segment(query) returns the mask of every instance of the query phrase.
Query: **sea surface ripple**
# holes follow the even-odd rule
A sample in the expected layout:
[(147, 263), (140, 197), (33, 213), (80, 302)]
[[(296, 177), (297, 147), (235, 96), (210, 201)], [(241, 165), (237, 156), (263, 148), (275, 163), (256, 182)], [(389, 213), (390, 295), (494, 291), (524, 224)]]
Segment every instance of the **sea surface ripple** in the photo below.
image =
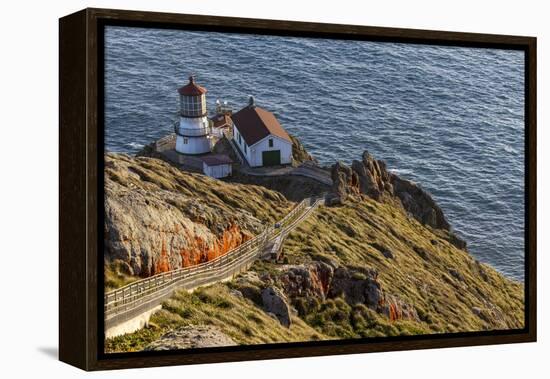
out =
[(208, 89), (208, 108), (213, 111), (215, 99), (225, 100), (236, 110), (246, 105), (250, 95), (254, 96), (258, 105), (275, 113), (283, 126), (291, 133), (299, 137), (308, 150), (327, 166), (338, 160), (350, 163), (365, 150), (386, 161), (391, 170), (418, 183), (435, 197), (456, 232), (467, 240), (470, 252), (478, 259), (491, 265), (509, 277), (524, 281), (524, 54), (520, 51), (357, 41), (350, 41), (119, 27), (107, 27), (105, 39), (105, 142), (108, 151), (135, 153), (144, 145), (170, 132), (178, 104), (177, 88), (187, 82), (188, 75), (193, 73), (200, 84)]

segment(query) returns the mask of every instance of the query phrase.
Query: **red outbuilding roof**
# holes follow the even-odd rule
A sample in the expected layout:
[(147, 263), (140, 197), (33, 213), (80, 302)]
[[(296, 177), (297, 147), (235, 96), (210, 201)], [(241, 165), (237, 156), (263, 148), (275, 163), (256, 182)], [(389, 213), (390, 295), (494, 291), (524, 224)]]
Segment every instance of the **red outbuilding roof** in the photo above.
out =
[(212, 155), (208, 155), (201, 158), (203, 162), (207, 164), (209, 166), (215, 166), (234, 163), (233, 162), (233, 160), (228, 156), (224, 154), (210, 154)]
[(273, 135), (292, 143), (292, 142), (288, 134), (280, 124), (273, 114), (273, 113), (251, 104), (231, 116), (232, 119), (235, 124), (237, 129), (244, 139), (247, 145), (251, 146), (269, 135)]
[(214, 117), (211, 119), (213, 122), (213, 126), (216, 128), (222, 128), (231, 126), (232, 124), (231, 120), (230, 115), (224, 114), (226, 115), (218, 115)]
[(206, 88), (200, 86), (195, 83), (194, 78), (193, 76), (189, 76), (189, 83), (186, 85), (178, 89), (178, 91), (180, 95), (189, 96), (198, 96), (206, 93), (207, 92)]

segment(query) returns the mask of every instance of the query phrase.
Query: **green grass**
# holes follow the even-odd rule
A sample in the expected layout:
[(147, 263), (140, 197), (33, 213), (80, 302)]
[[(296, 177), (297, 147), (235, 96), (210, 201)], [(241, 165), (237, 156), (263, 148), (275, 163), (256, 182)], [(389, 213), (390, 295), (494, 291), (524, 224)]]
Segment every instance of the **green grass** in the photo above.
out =
[[(295, 204), (286, 200), (284, 196), (277, 192), (258, 185), (232, 183), (211, 178), (201, 174), (182, 171), (159, 159), (142, 157), (134, 158), (124, 154), (108, 153), (105, 157), (105, 174), (106, 188), (110, 185), (118, 185), (129, 191), (140, 189), (147, 191), (150, 196), (163, 195), (167, 192), (172, 192), (176, 202), (174, 206), (178, 205), (177, 200), (189, 198), (214, 208), (221, 213), (231, 214), (237, 208), (247, 211), (263, 222), (274, 222), (283, 217)], [(187, 202), (179, 202), (181, 209)]]
[[(261, 309), (261, 283), (245, 283), (234, 281), (199, 289), (191, 293), (180, 291), (163, 304), (163, 310), (151, 316), (151, 327), (105, 341), (107, 351), (138, 351), (173, 328), (190, 325), (214, 325), (240, 344), (254, 344), (305, 341), (339, 338), (373, 337), (522, 328), (524, 324), (523, 284), (507, 279), (489, 266), (478, 262), (468, 253), (450, 244), (446, 232), (425, 227), (407, 215), (394, 204), (376, 202), (368, 197), (358, 202), (351, 202), (339, 207), (321, 207), (290, 234), (283, 247), (286, 261), (292, 265), (320, 261), (340, 266), (370, 268), (376, 270), (384, 292), (409, 304), (417, 311), (419, 321), (393, 320), (361, 304), (349, 304), (340, 298), (326, 300), (299, 298), (291, 300), (300, 317), (292, 315), (292, 326), (287, 329)], [(187, 201), (180, 196), (198, 199), (219, 214), (230, 215), (239, 207), (265, 222), (279, 220), (294, 204), (286, 200), (294, 189), (288, 187), (284, 196), (280, 193), (259, 185), (230, 183), (180, 171), (159, 160), (145, 158), (135, 159), (119, 155), (107, 158), (106, 173), (112, 184), (123, 186), (129, 190), (136, 186), (146, 190), (153, 196), (167, 192), (172, 194), (173, 204), (184, 212)], [(136, 279), (125, 274), (121, 266), (107, 265), (106, 270), (106, 287), (117, 288)], [(280, 272), (280, 265), (258, 260), (250, 270), (276, 279)], [(217, 219), (213, 216), (202, 221), (214, 225)], [(364, 280), (364, 274), (353, 273), (354, 280)], [(245, 297), (236, 296), (231, 289), (241, 290)], [(116, 165), (123, 165), (127, 170), (116, 169)]]
[[(518, 328), (523, 327), (523, 285), (504, 277), (489, 266), (477, 262), (470, 254), (451, 245), (442, 231), (435, 231), (420, 224), (389, 204), (382, 204), (369, 199), (339, 207), (320, 207), (316, 217), (312, 217), (301, 224), (288, 238), (285, 245), (285, 253), (293, 263), (302, 263), (315, 260), (331, 261), (344, 266), (370, 267), (377, 270), (384, 290), (414, 306), (423, 321), (421, 326), (411, 325), (411, 333), (418, 328), (435, 332), (447, 332)], [(486, 310), (485, 318), (474, 314), (474, 306)], [(381, 250), (390, 250), (394, 258), (385, 257)], [(354, 231), (350, 237), (350, 230)]]
[(362, 304), (350, 305), (340, 298), (330, 299), (323, 302), (315, 309), (311, 310), (305, 317), (306, 322), (328, 336), (340, 338), (361, 338), (383, 336), (391, 336), (421, 334), (429, 332), (429, 328), (421, 323), (417, 322), (399, 320), (397, 321), (391, 321), (386, 317), (379, 314)]
[(122, 287), (135, 281), (140, 279), (140, 278), (129, 274), (124, 271), (124, 264), (120, 261), (116, 260), (112, 262), (106, 262), (104, 268), (104, 279), (105, 291), (108, 292), (118, 288)]
[(182, 318), (176, 314), (165, 310), (161, 310), (153, 315), (148, 326), (135, 332), (112, 338), (105, 340), (105, 353), (139, 351), (146, 347), (150, 343), (158, 339), (163, 335), (172, 329), (182, 325), (184, 325)]
[(296, 316), (292, 316), (292, 324), (289, 329), (281, 325), (279, 321), (269, 316), (259, 307), (250, 300), (231, 294), (229, 288), (223, 284), (217, 284), (212, 286), (199, 289), (191, 293), (184, 291), (177, 291), (174, 297), (163, 304), (163, 310), (154, 314), (151, 318), (151, 327), (132, 333), (106, 340), (106, 352), (137, 351), (141, 350), (148, 344), (159, 338), (168, 331), (175, 328), (191, 325), (214, 325), (239, 344), (258, 344), (284, 342), (291, 342), (326, 339), (324, 335), (320, 333)]

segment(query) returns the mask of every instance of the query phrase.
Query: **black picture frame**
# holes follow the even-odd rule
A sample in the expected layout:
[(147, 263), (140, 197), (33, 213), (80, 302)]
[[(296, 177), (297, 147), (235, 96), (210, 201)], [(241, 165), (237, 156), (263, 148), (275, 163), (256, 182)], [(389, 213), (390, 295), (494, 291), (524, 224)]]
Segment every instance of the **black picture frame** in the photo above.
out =
[[(59, 147), (59, 210), (60, 214), (59, 251), (59, 356), (62, 361), (86, 370), (99, 370), (249, 360), (343, 354), (526, 342), (536, 341), (536, 72), (536, 38), (528, 37), (358, 26), (254, 19), (103, 9), (85, 9), (59, 19)], [(103, 196), (103, 28), (107, 25), (118, 25), (193, 30), (300, 36), (471, 47), (488, 47), (521, 50), (525, 52), (525, 227), (525, 328), (520, 330), (377, 338), (365, 340), (350, 340), (196, 349), (166, 352), (103, 354), (103, 230), (102, 226)]]

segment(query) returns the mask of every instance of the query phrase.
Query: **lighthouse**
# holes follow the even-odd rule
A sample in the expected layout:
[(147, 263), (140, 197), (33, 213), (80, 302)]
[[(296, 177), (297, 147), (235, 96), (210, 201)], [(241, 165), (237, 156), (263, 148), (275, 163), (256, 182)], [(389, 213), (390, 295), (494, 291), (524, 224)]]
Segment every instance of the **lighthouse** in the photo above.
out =
[(180, 100), (180, 120), (175, 124), (176, 142), (176, 151), (183, 154), (195, 155), (207, 153), (211, 151), (209, 122), (207, 117), (206, 100), (206, 89), (196, 84), (193, 76), (190, 76), (188, 84), (178, 89)]

